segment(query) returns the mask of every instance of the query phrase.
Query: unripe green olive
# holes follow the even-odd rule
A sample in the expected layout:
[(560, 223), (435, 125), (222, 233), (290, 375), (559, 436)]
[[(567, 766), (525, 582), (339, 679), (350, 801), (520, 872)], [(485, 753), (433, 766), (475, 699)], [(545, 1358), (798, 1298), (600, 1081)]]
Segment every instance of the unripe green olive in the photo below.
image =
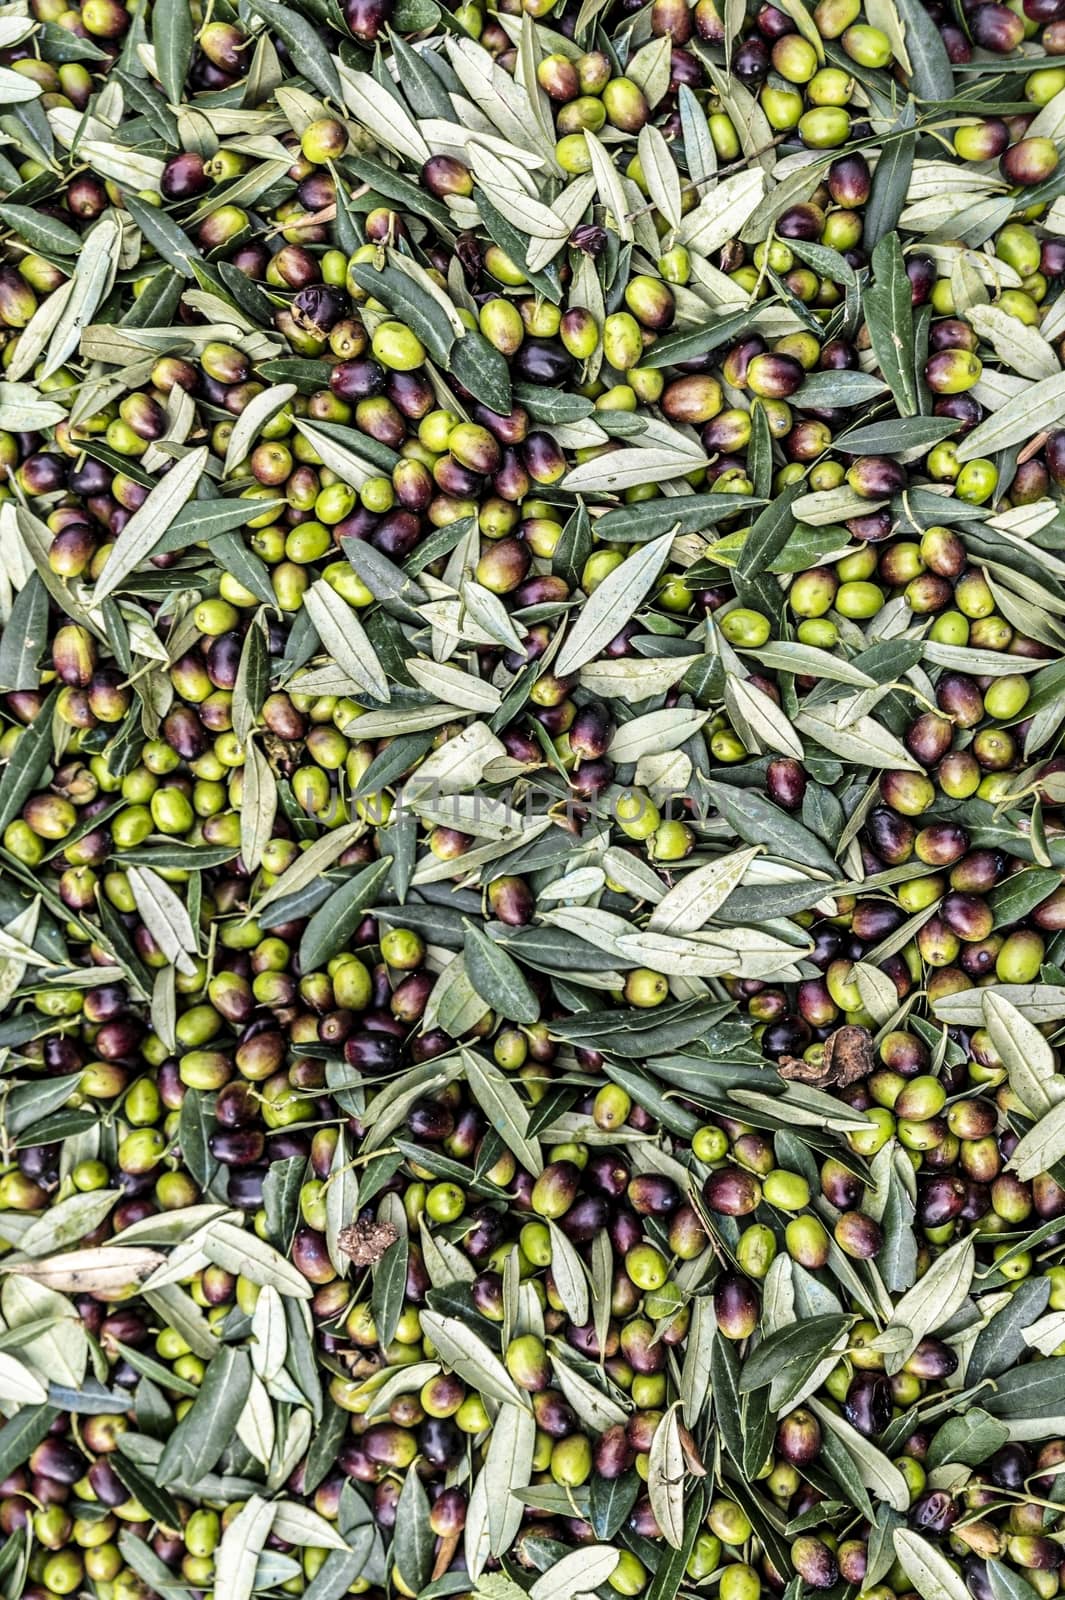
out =
[(955, 493), (959, 499), (974, 504), (981, 504), (993, 497), (998, 483), (998, 470), (990, 460), (977, 458), (964, 463), (955, 482)]
[(823, 106), (803, 113), (797, 125), (797, 130), (804, 144), (809, 148), (818, 149), (834, 148), (845, 144), (850, 135), (851, 118), (845, 107)]
[(762, 1179), (763, 1197), (768, 1203), (788, 1211), (802, 1211), (810, 1202), (810, 1189), (805, 1179), (799, 1174), (780, 1169), (774, 1169)]
[(865, 24), (854, 24), (841, 35), (841, 43), (844, 50), (858, 65), (873, 69), (886, 67), (892, 58), (891, 44), (886, 34), (878, 28)]
[(741, 1233), (736, 1250), (737, 1263), (745, 1275), (758, 1281), (766, 1276), (777, 1252), (776, 1240), (771, 1228), (762, 1223), (753, 1223)]
[(1039, 270), (1041, 254), (1040, 244), (1034, 233), (1027, 227), (1018, 223), (1009, 223), (999, 231), (995, 241), (995, 254), (1018, 272), (1023, 279)]
[(425, 359), (425, 349), (420, 340), (407, 326), (397, 321), (386, 321), (379, 324), (372, 336), (371, 347), (377, 360), (390, 370), (404, 372), (413, 370), (421, 366)]
[(843, 583), (837, 592), (835, 600), (835, 608), (841, 615), (850, 619), (866, 619), (876, 615), (882, 608), (885, 602), (885, 596), (877, 585), (866, 582)]
[(778, 131), (786, 131), (797, 127), (804, 110), (803, 96), (795, 89), (767, 84), (760, 90), (759, 99), (763, 110), (772, 128)]
[(831, 609), (838, 587), (838, 580), (835, 571), (829, 567), (816, 567), (796, 576), (788, 592), (788, 605), (796, 616), (804, 618), (819, 618)]
[(646, 124), (651, 111), (642, 91), (631, 79), (620, 77), (611, 79), (602, 90), (602, 99), (608, 119), (612, 126), (626, 133), (636, 133)]
[(575, 1433), (555, 1442), (551, 1452), (550, 1473), (555, 1482), (569, 1488), (575, 1488), (586, 1482), (592, 1471), (592, 1449), (590, 1441), (585, 1434)]
[(643, 348), (643, 341), (639, 324), (631, 312), (614, 312), (605, 319), (602, 337), (604, 354), (610, 365), (620, 372), (638, 364)]
[(827, 1262), (829, 1243), (828, 1234), (818, 1218), (810, 1214), (793, 1217), (785, 1227), (785, 1243), (789, 1254), (795, 1261), (811, 1270), (817, 1270)]
[(769, 620), (762, 614), (751, 609), (741, 607), (730, 610), (722, 619), (720, 625), (722, 632), (729, 643), (741, 648), (758, 649), (769, 641), (771, 630)]

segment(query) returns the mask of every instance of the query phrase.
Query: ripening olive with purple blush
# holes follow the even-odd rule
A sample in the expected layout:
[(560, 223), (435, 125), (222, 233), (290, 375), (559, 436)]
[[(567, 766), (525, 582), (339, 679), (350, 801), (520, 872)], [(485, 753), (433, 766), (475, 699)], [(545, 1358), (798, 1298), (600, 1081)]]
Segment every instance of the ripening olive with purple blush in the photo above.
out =
[(761, 1201), (761, 1186), (754, 1174), (736, 1166), (726, 1165), (712, 1172), (704, 1182), (703, 1193), (707, 1206), (717, 1214), (734, 1217), (746, 1215), (754, 1211)]
[(594, 1448), (594, 1468), (596, 1476), (611, 1481), (621, 1478), (631, 1467), (635, 1459), (635, 1452), (629, 1441), (624, 1424), (616, 1423), (608, 1427), (599, 1438)]
[(757, 335), (749, 335), (730, 348), (721, 364), (722, 374), (727, 382), (737, 388), (742, 388), (746, 386), (749, 367), (752, 360), (766, 352), (765, 341)]
[(964, 729), (975, 728), (984, 718), (983, 697), (975, 680), (960, 673), (947, 671), (943, 673), (936, 686), (936, 701), (941, 711), (954, 722), (956, 726)]
[(952, 822), (932, 823), (918, 831), (915, 840), (915, 852), (920, 860), (929, 865), (943, 867), (959, 861), (968, 848), (969, 836), (965, 829)]
[(802, 386), (805, 376), (804, 367), (792, 356), (772, 351), (754, 355), (746, 365), (746, 384), (754, 395), (765, 399), (786, 400), (796, 393)]
[(517, 538), (507, 537), (496, 542), (484, 550), (476, 566), (475, 573), (478, 582), (495, 594), (504, 595), (517, 588), (527, 575), (531, 564), (532, 555), (528, 546)]
[(887, 456), (864, 456), (854, 462), (847, 472), (847, 481), (854, 492), (863, 498), (877, 499), (886, 498), (901, 491), (907, 484), (907, 475), (905, 467)]
[(697, 425), (709, 422), (718, 415), (722, 406), (722, 387), (712, 375), (696, 375), (681, 376), (667, 384), (663, 392), (660, 403), (663, 414), (672, 421)]
[(564, 1215), (576, 1198), (580, 1186), (581, 1170), (569, 1161), (555, 1161), (546, 1166), (534, 1184), (531, 1198), (532, 1208), (538, 1215), (550, 1218), (558, 1218)]
[[(1024, 187), (1032, 187), (1045, 181), (1056, 172), (1059, 162), (1059, 155), (1053, 140), (1045, 137), (1029, 137), (1020, 140), (1005, 151), (999, 164), (1004, 177), (1011, 183)], [(974, 16), (979, 16), (981, 10), (993, 9), (997, 12), (1005, 12), (1017, 26), (1024, 26), (1004, 7), (980, 7)]]
[(859, 1260), (869, 1260), (875, 1258), (883, 1246), (883, 1232), (878, 1222), (873, 1218), (859, 1211), (843, 1212), (834, 1225), (834, 1237), (841, 1250), (847, 1255)]
[(718, 1331), (727, 1339), (737, 1341), (749, 1338), (757, 1326), (760, 1313), (759, 1297), (752, 1282), (741, 1274), (727, 1271), (718, 1278), (713, 1289), (714, 1310)]
[(777, 1427), (775, 1445), (776, 1453), (793, 1466), (804, 1467), (812, 1465), (820, 1453), (822, 1438), (821, 1426), (812, 1412), (800, 1407), (782, 1418)]
[(925, 364), (924, 372), (925, 382), (933, 394), (950, 396), (964, 393), (976, 384), (982, 374), (982, 363), (977, 355), (967, 349), (945, 348), (934, 353)]
[(680, 1204), (680, 1191), (671, 1179), (660, 1174), (646, 1173), (632, 1177), (628, 1186), (627, 1197), (630, 1204), (638, 1215), (659, 1217), (671, 1215)]
[(953, 741), (954, 729), (950, 720), (933, 712), (924, 712), (910, 726), (905, 735), (905, 744), (910, 753), (925, 767), (935, 767), (948, 752)]
[(867, 160), (860, 151), (852, 151), (837, 157), (830, 165), (825, 181), (832, 198), (838, 205), (851, 209), (865, 205), (871, 190), (871, 171)]

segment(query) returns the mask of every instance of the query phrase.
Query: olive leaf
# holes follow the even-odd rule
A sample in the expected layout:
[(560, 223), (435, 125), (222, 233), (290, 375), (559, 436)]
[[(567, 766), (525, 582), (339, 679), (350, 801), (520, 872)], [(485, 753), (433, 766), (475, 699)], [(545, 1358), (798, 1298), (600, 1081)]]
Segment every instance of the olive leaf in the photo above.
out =
[(621, 1552), (608, 1545), (588, 1545), (563, 1557), (552, 1565), (533, 1585), (529, 1592), (531, 1600), (573, 1600), (574, 1596), (595, 1590), (607, 1581), (618, 1565)]
[(529, 1131), (529, 1112), (511, 1082), (495, 1065), (471, 1050), (462, 1048), (461, 1057), (467, 1079), (503, 1141), (535, 1176), (542, 1170), (543, 1162), (538, 1141)]
[(1058, 425), (1065, 416), (1065, 373), (1059, 373), (1030, 384), (981, 422), (957, 443), (958, 460), (965, 461), (1006, 449), (1022, 442), (1043, 429)]
[(523, 1397), (502, 1364), (474, 1330), (451, 1318), (432, 1310), (420, 1312), (422, 1325), (440, 1359), (478, 1392), (501, 1403), (527, 1409)]
[(389, 684), (371, 643), (353, 608), (323, 579), (317, 579), (303, 597), (303, 604), (321, 642), (336, 663), (358, 687), (375, 699), (387, 702), (391, 697)]
[(685, 1479), (686, 1473), (684, 1448), (682, 1443), (678, 1408), (680, 1403), (676, 1401), (656, 1427), (648, 1459), (648, 1494), (657, 1524), (667, 1544), (676, 1549), (682, 1548), (684, 1536)]
[(968, 1590), (963, 1578), (947, 1558), (926, 1539), (910, 1529), (899, 1528), (894, 1531), (894, 1547), (897, 1559), (922, 1600), (965, 1600)]
[(897, 1465), (882, 1451), (842, 1417), (821, 1402), (811, 1397), (807, 1403), (826, 1429), (834, 1436), (855, 1468), (859, 1482), (881, 1501), (900, 1512), (908, 1509), (910, 1496), (906, 1480)]
[(248, 871), (253, 873), (260, 864), (265, 850), (272, 836), (278, 807), (278, 793), (276, 781), (268, 760), (257, 744), (252, 740), (246, 745), (243, 772), (243, 789), (240, 819), (241, 831), (241, 856)]
[(258, 1496), (251, 1496), (226, 1528), (215, 1556), (215, 1571), (218, 1585), (237, 1600), (248, 1600), (255, 1590), (257, 1566), (276, 1515), (276, 1505)]
[(373, 905), (391, 870), (394, 857), (386, 856), (363, 868), (332, 892), (307, 923), (300, 942), (300, 961), (305, 970), (309, 971), (321, 966), (338, 950), (344, 946), (360, 922), (367, 907)]
[(508, 1552), (522, 1523), (523, 1507), (515, 1492), (528, 1486), (532, 1478), (536, 1431), (535, 1419), (529, 1410), (513, 1405), (503, 1405), (494, 1424), (486, 1453), (484, 1469), (491, 1487), (487, 1505), (489, 1550), (492, 1555), (501, 1556)]
[(1058, 1076), (1054, 1050), (1037, 1026), (1002, 993), (988, 990), (982, 997), (982, 1020), (1008, 1073), (1011, 1087), (1024, 1107), (1032, 1114), (1042, 1118), (1065, 1099), (1065, 1087)]
[(581, 1259), (573, 1245), (562, 1230), (553, 1222), (548, 1222), (551, 1239), (551, 1260), (552, 1276), (559, 1296), (568, 1315), (575, 1326), (582, 1326), (588, 1321), (590, 1306), (588, 1282)]
[(953, 1243), (930, 1265), (921, 1278), (895, 1304), (889, 1328), (905, 1333), (906, 1338), (886, 1354), (886, 1365), (889, 1372), (899, 1371), (923, 1337), (945, 1324), (964, 1302), (969, 1292), (975, 1272), (975, 1247), (972, 1239), (965, 1238)]
[(210, 1361), (195, 1401), (167, 1440), (155, 1470), (155, 1480), (162, 1488), (177, 1482), (193, 1483), (212, 1470), (229, 1443), (251, 1387), (252, 1370), (248, 1355), (240, 1349), (223, 1346)]
[(193, 50), (193, 24), (187, 0), (154, 0), (152, 8), (152, 40), (158, 77), (170, 102), (176, 105), (181, 101)]
[(239, 415), (230, 436), (223, 465), (223, 474), (227, 476), (248, 454), (252, 445), (267, 423), (287, 406), (297, 392), (296, 384), (275, 384), (254, 397)]
[(631, 554), (598, 586), (581, 612), (577, 622), (564, 640), (555, 663), (555, 671), (562, 677), (593, 659), (627, 622), (646, 595), (668, 559), (673, 536), (667, 534)]
[[(872, 347), (881, 371), (903, 416), (912, 417), (918, 412), (918, 399), (912, 361), (914, 342), (911, 290), (896, 234), (882, 230), (885, 234), (874, 250), (872, 260), (874, 282), (865, 294), (865, 310)], [(894, 207), (888, 190), (897, 189), (902, 173), (908, 181), (902, 143), (896, 142), (881, 161), (885, 175), (882, 184), (878, 165), (878, 183), (884, 196), (883, 206), (887, 212)]]
[(117, 589), (142, 561), (152, 554), (178, 514), (195, 493), (206, 466), (209, 454), (207, 446), (189, 451), (150, 492), (140, 507), (134, 512), (110, 551), (104, 569), (96, 583), (93, 599), (96, 605)]
[(193, 959), (197, 952), (197, 940), (186, 906), (171, 887), (153, 869), (133, 867), (127, 872), (130, 888), (139, 914), (162, 953), (184, 974), (195, 971)]

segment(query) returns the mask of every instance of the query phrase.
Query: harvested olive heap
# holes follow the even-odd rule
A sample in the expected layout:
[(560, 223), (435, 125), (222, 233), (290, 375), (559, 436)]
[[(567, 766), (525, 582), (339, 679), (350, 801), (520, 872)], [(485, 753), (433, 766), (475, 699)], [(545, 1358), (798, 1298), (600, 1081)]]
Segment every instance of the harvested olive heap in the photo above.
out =
[(247, 1600), (251, 1596), (486, 1599), (1055, 1600), (1065, 1585), (1065, 949), (1065, 0), (501, 0), (497, 10), (423, 0), (16, 0), (0, 8), (0, 1585), (2, 1600)]

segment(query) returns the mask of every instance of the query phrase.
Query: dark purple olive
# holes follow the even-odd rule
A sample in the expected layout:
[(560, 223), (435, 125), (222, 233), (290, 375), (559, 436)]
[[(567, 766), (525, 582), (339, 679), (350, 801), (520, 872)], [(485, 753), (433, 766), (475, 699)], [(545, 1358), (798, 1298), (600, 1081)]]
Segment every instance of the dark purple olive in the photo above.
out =
[(37, 1475), (65, 1485), (72, 1485), (84, 1475), (86, 1468), (85, 1458), (78, 1450), (61, 1439), (47, 1438), (31, 1452), (28, 1462), (30, 1471)]
[(428, 1417), (419, 1428), (417, 1435), (420, 1450), (430, 1465), (442, 1471), (448, 1471), (458, 1466), (465, 1454), (464, 1435), (450, 1418)]
[(298, 328), (319, 338), (330, 332), (346, 313), (349, 306), (347, 296), (341, 291), (327, 285), (315, 284), (301, 290), (291, 304), (291, 311)]
[(1021, 1443), (1008, 1443), (1000, 1448), (984, 1466), (983, 1471), (997, 1487), (1010, 1490), (1021, 1490), (1032, 1469), (1030, 1454)]
[(874, 1437), (884, 1430), (891, 1419), (893, 1402), (890, 1382), (883, 1374), (862, 1370), (854, 1374), (843, 1408), (844, 1416), (858, 1431), (867, 1437)]
[(801, 764), (792, 757), (776, 757), (769, 762), (766, 774), (766, 791), (770, 799), (787, 810), (797, 810), (802, 804), (807, 785), (806, 774)]
[(203, 193), (211, 185), (211, 180), (205, 169), (202, 157), (191, 151), (185, 151), (170, 158), (165, 165), (161, 181), (161, 190), (165, 200), (184, 201)]
[(516, 377), (521, 381), (553, 387), (563, 385), (573, 372), (573, 359), (562, 345), (539, 338), (526, 338), (513, 357), (512, 368)]
[(732, 58), (731, 69), (735, 76), (749, 89), (758, 89), (766, 79), (770, 65), (769, 51), (764, 42), (756, 37), (752, 37), (743, 41), (735, 51)]
[(600, 1195), (584, 1195), (579, 1197), (560, 1220), (559, 1225), (566, 1236), (576, 1243), (590, 1243), (607, 1224), (609, 1219), (609, 1209), (606, 1199)]
[(921, 1226), (932, 1228), (941, 1227), (960, 1216), (965, 1202), (967, 1186), (962, 1179), (950, 1174), (937, 1174), (919, 1179), (917, 1213)]
[(246, 1128), (217, 1131), (210, 1135), (208, 1142), (212, 1155), (225, 1166), (232, 1168), (240, 1168), (252, 1166), (262, 1158), (266, 1138), (262, 1131)]
[(384, 1034), (367, 1032), (353, 1035), (345, 1042), (344, 1051), (345, 1059), (349, 1065), (369, 1074), (392, 1072), (400, 1065), (400, 1048), (397, 1039)]
[(422, 1099), (415, 1102), (407, 1113), (407, 1124), (411, 1134), (416, 1139), (437, 1142), (445, 1138), (453, 1131), (455, 1124), (454, 1114), (448, 1106), (435, 1101)]
[(925, 1493), (915, 1502), (909, 1513), (910, 1520), (914, 1527), (924, 1531), (939, 1534), (947, 1534), (961, 1513), (950, 1494), (942, 1490)]

